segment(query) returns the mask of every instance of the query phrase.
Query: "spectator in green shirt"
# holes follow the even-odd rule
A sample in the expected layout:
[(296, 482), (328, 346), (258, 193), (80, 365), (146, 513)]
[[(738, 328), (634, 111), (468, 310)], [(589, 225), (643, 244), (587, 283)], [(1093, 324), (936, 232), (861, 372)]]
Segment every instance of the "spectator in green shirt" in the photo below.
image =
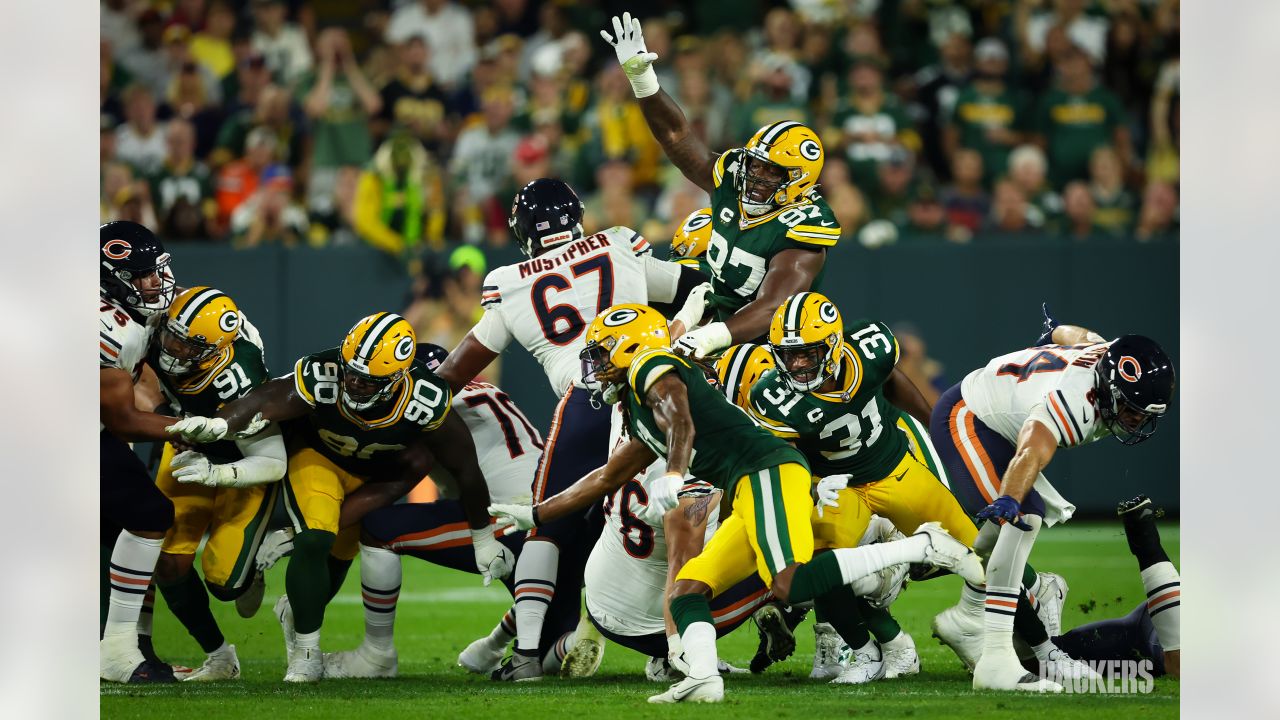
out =
[(735, 107), (730, 116), (731, 131), (728, 137), (731, 141), (740, 143), (751, 137), (758, 129), (771, 123), (788, 120), (809, 123), (806, 104), (792, 93), (794, 77), (793, 70), (798, 66), (795, 61), (780, 53), (767, 53), (753, 68), (754, 81), (752, 95), (744, 102)]
[(1103, 234), (1118, 237), (1128, 237), (1135, 218), (1136, 200), (1125, 186), (1119, 159), (1114, 150), (1108, 146), (1102, 146), (1094, 150), (1090, 163), (1090, 181), (1089, 188), (1095, 204), (1094, 223)]
[[(213, 180), (209, 168), (195, 158), (195, 129), (187, 120), (175, 119), (168, 122), (165, 129), (167, 153), (161, 168), (147, 178), (158, 221), (161, 234), (168, 238), (197, 238), (212, 235), (213, 228), (205, 224), (215, 219), (217, 208), (213, 196)], [(194, 216), (189, 212), (191, 208), (197, 211)], [(198, 219), (193, 228), (191, 223), (192, 219)]]
[(1050, 181), (1057, 187), (1063, 187), (1069, 181), (1087, 179), (1091, 154), (1099, 146), (1110, 144), (1114, 146), (1124, 167), (1128, 167), (1131, 156), (1130, 133), (1125, 125), (1120, 103), (1112, 93), (1096, 83), (1088, 55), (1077, 47), (1070, 47), (1062, 53), (1057, 66), (1058, 84), (1042, 96), (1037, 110), (1037, 127), (1040, 143), (1048, 154)]
[(1013, 150), (1008, 159), (1008, 177), (1018, 188), (1029, 204), (1029, 211), (1032, 215), (1031, 224), (1036, 227), (1042, 227), (1054, 231), (1063, 213), (1062, 197), (1047, 184), (1047, 162), (1043, 151), (1035, 145), (1025, 144)]
[(921, 148), (921, 140), (911, 124), (898, 97), (884, 88), (884, 64), (878, 58), (869, 56), (855, 57), (849, 76), (849, 94), (833, 119), (839, 139), (837, 147), (827, 152), (842, 151), (848, 159), (852, 176), (856, 183), (865, 188), (874, 186), (877, 163), (888, 158), (893, 145), (901, 145), (914, 152)]
[(1178, 205), (1177, 191), (1173, 185), (1165, 182), (1153, 182), (1148, 184), (1144, 192), (1143, 203), (1134, 235), (1139, 242), (1149, 242), (1167, 240), (1177, 241), (1179, 234)]
[(1064, 217), (1058, 231), (1059, 236), (1080, 240), (1096, 236), (1100, 233), (1093, 220), (1096, 208), (1093, 198), (1086, 183), (1082, 181), (1072, 181), (1066, 185), (1063, 193), (1064, 203)]
[(996, 38), (985, 38), (975, 48), (976, 70), (972, 81), (960, 90), (947, 125), (944, 129), (944, 146), (947, 157), (951, 159), (958, 148), (972, 149), (982, 155), (984, 171), (983, 184), (989, 187), (1006, 172), (1008, 155), (1023, 139), (1028, 124), (1023, 99), (1006, 81), (1008, 69), (1008, 53), (1003, 43)]

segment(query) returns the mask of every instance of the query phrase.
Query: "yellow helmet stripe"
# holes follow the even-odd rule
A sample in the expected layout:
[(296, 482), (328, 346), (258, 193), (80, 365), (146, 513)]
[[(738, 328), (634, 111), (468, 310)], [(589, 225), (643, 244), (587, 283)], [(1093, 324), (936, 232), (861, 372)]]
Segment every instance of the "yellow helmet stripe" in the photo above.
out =
[(203, 306), (223, 293), (213, 288), (207, 288), (194, 296), (186, 305), (179, 314), (177, 318), (178, 323), (185, 327), (189, 327), (191, 322)]
[(371, 329), (366, 335), (356, 354), (358, 357), (368, 360), (380, 341), (382, 336), (394, 323), (403, 318), (395, 313), (384, 312), (382, 316), (373, 325)]
[(766, 145), (772, 145), (779, 134), (793, 127), (800, 127), (801, 123), (794, 121), (782, 121), (775, 124), (765, 132), (761, 139), (761, 144)]

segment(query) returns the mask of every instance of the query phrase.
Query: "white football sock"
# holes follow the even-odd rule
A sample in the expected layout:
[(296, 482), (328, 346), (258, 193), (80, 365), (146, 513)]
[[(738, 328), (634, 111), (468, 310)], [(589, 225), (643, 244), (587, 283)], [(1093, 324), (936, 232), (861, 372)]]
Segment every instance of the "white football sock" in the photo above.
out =
[(320, 645), (320, 631), (318, 630), (308, 633), (296, 633), (295, 647), (297, 650), (308, 649), (318, 650)]
[(515, 606), (506, 611), (501, 620), (492, 630), (485, 640), (487, 646), (491, 651), (496, 652), (504, 650), (516, 634)]
[(703, 621), (690, 623), (681, 636), (681, 642), (685, 659), (689, 666), (689, 678), (702, 679), (718, 674), (718, 660), (716, 644), (716, 632), (713, 624)]
[(973, 549), (985, 562), (990, 556), (999, 536), (1001, 525), (998, 523), (989, 521), (983, 524), (974, 542)]
[(1032, 648), (1038, 661), (1043, 662), (1049, 661), (1051, 653), (1059, 648), (1050, 640), (1046, 641)]
[(903, 539), (885, 543), (878, 543), (852, 548), (839, 548), (832, 550), (837, 559), (843, 582), (849, 584), (889, 566), (904, 562), (920, 562), (924, 560), (926, 551), (929, 546), (929, 538), (924, 535), (914, 535)]
[(402, 576), (401, 557), (388, 549), (360, 544), (360, 578), (364, 607), (365, 629), (365, 643), (379, 650), (394, 651), (394, 623)]
[(160, 554), (162, 539), (143, 538), (123, 530), (117, 538), (111, 557), (109, 570), (110, 590), (108, 615), (103, 634), (104, 638), (117, 635), (136, 635), (143, 602)]
[(1007, 523), (1002, 525), (995, 546), (987, 563), (986, 572), (987, 581), (984, 620), (985, 627), (984, 642), (984, 651), (1012, 652), (1012, 632), (1021, 585), (1021, 575), (1041, 525), (1041, 517), (1025, 514), (1022, 519), (1033, 528), (1027, 531), (1020, 530)]
[(983, 611), (985, 607), (986, 595), (986, 590), (985, 586), (976, 586), (971, 584), (966, 581), (963, 585), (961, 591), (961, 599), (959, 604), (962, 610), (968, 614), (976, 615), (980, 615)]
[(536, 653), (540, 640), (545, 617), (555, 593), (555, 580), (558, 568), (559, 548), (550, 541), (530, 540), (525, 543), (518, 558), (514, 574), (515, 617), (517, 630), (516, 649), (527, 655)]
[(1180, 650), (1180, 575), (1171, 562), (1165, 561), (1153, 565), (1141, 571), (1142, 581), (1147, 594), (1147, 608), (1161, 646), (1164, 651)]

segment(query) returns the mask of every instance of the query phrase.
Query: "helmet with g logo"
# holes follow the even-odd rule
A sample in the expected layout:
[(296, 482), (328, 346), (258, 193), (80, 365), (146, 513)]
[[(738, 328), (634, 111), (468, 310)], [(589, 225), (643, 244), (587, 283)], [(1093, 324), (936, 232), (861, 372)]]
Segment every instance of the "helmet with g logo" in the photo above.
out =
[(638, 304), (620, 304), (609, 308), (592, 320), (585, 333), (585, 346), (580, 355), (583, 365), (583, 382), (594, 393), (603, 393), (607, 402), (615, 402), (622, 379), (636, 357), (645, 350), (667, 347), (671, 341), (666, 320), (656, 309)]
[(768, 346), (751, 343), (743, 343), (729, 348), (715, 363), (718, 381), (729, 400), (740, 407), (745, 407), (752, 387), (766, 371), (776, 367), (775, 359)]
[(836, 374), (844, 344), (842, 319), (836, 306), (824, 295), (814, 292), (804, 292), (789, 297), (775, 312), (769, 329), (769, 341), (779, 372), (790, 386), (798, 392), (811, 392), (817, 389), (829, 378)]
[(395, 313), (379, 312), (361, 319), (346, 335), (340, 349), (342, 372), (342, 400), (351, 410), (364, 411), (388, 399), (407, 374), (413, 362), (417, 348), (415, 332), (408, 321)]
[(165, 320), (158, 335), (159, 344), (158, 361), (161, 371), (171, 376), (179, 377), (213, 366), (231, 347), (237, 338), (242, 324), (242, 319), (237, 306), (231, 298), (218, 290), (208, 287), (194, 287), (185, 290), (177, 296), (167, 310)]
[(815, 186), (824, 165), (824, 152), (818, 135), (810, 128), (800, 122), (785, 121), (769, 124), (757, 131), (744, 147), (743, 158), (735, 176), (739, 199), (748, 209), (757, 212), (788, 205), (803, 200)]
[(673, 237), (671, 245), (671, 257), (676, 258), (698, 258), (706, 253), (710, 243), (712, 234), (712, 212), (710, 206), (696, 210), (686, 217), (680, 228)]

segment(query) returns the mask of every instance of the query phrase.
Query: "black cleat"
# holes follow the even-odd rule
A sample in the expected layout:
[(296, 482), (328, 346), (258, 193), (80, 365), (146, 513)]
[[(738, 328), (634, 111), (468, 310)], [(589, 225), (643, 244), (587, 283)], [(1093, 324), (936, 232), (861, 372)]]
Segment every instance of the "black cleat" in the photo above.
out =
[(1127, 523), (1135, 521), (1151, 521), (1161, 518), (1165, 515), (1165, 511), (1157, 506), (1145, 495), (1141, 494), (1132, 499), (1119, 503), (1117, 507), (1117, 516)]
[(138, 640), (138, 648), (147, 662), (157, 664), (165, 664), (158, 656), (155, 651), (153, 645), (152, 637), (148, 635), (139, 635)]
[(132, 684), (167, 683), (174, 683), (178, 682), (170, 666), (162, 662), (156, 662), (148, 660), (137, 667), (133, 672), (128, 682)]
[(784, 606), (778, 603), (768, 603), (752, 614), (759, 633), (759, 644), (755, 655), (750, 662), (749, 668), (752, 673), (761, 673), (774, 663), (785, 660), (794, 653), (796, 646), (794, 631), (807, 614), (807, 609), (797, 609)]

